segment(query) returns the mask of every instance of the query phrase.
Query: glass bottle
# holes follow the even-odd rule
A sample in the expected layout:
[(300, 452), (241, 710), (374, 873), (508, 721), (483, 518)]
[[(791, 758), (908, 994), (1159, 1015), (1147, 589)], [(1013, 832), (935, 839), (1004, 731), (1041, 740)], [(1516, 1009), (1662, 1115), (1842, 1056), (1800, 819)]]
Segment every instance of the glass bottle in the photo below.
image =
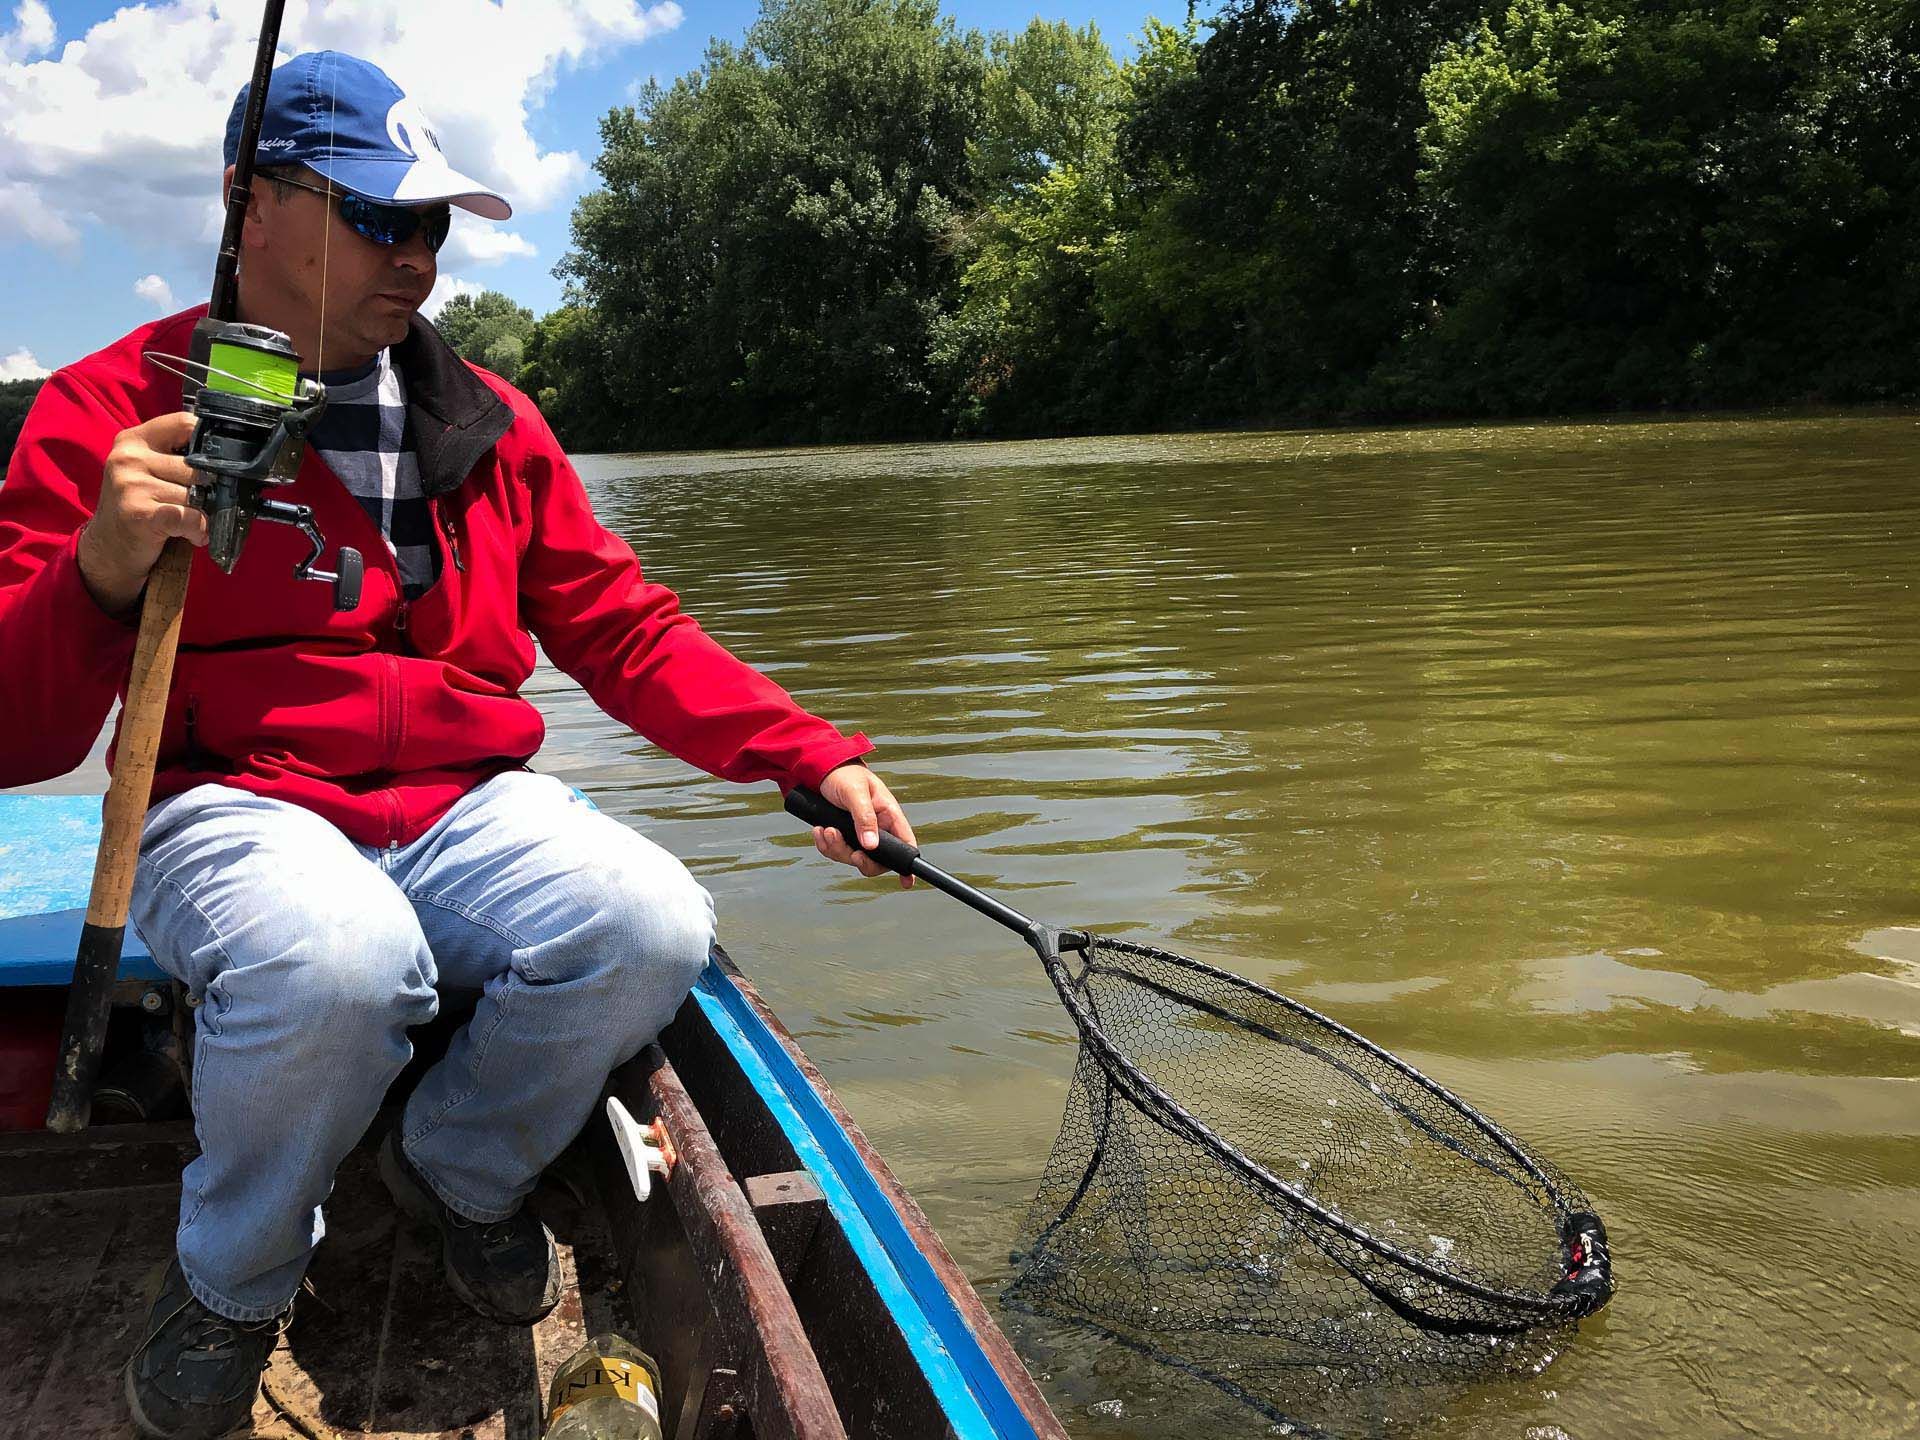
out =
[(548, 1400), (548, 1421), (543, 1440), (662, 1440), (659, 1368), (652, 1358), (616, 1333), (606, 1332), (595, 1335), (559, 1368), (551, 1385)]

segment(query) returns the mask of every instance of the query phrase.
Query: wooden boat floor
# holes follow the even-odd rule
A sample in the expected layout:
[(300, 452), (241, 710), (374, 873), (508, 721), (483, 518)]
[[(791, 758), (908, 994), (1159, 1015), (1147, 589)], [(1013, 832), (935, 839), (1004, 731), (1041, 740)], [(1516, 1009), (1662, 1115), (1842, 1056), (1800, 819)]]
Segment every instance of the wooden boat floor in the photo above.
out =
[[(532, 1201), (558, 1237), (567, 1290), (558, 1310), (535, 1328), (502, 1326), (477, 1318), (451, 1293), (442, 1275), (436, 1236), (399, 1218), (376, 1173), (370, 1143), (343, 1164), (327, 1212), (328, 1230), (271, 1364), (254, 1415), (254, 1435), (280, 1440), (341, 1436), (458, 1440), (538, 1440), (546, 1384), (592, 1329), (630, 1330), (608, 1236), (582, 1157), (570, 1152), (551, 1171)], [(139, 1339), (147, 1304), (173, 1251), (181, 1168), (195, 1151), (190, 1127), (181, 1124), (92, 1131), (82, 1137), (0, 1136), (0, 1413), (0, 1435), (28, 1440), (119, 1440), (136, 1435), (123, 1399), (122, 1369)]]

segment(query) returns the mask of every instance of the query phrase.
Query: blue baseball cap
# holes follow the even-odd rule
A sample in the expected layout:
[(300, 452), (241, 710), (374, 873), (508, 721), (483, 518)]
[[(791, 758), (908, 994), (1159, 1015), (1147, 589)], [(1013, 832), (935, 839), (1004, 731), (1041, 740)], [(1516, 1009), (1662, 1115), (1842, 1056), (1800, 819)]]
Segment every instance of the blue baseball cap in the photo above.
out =
[[(507, 220), (513, 212), (504, 197), (450, 167), (432, 128), (415, 103), (375, 64), (334, 51), (301, 54), (272, 71), (255, 163), (264, 166), (304, 165), (347, 191), (378, 203), (410, 205), (447, 201), (488, 219)], [(237, 95), (228, 118), (224, 146), (225, 164), (235, 165), (250, 84)]]

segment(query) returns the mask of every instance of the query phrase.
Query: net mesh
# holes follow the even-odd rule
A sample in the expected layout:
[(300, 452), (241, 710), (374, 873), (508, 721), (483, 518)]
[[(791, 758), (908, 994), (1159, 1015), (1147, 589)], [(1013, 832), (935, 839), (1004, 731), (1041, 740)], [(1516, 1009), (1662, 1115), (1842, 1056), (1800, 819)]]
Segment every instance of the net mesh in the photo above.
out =
[(1447, 1092), (1335, 1022), (1238, 977), (1163, 951), (1096, 937), (1082, 955), (1048, 965), (1081, 1029), (1082, 1044), (1061, 1130), (1045, 1171), (1008, 1299), (1020, 1307), (1092, 1326), (1242, 1388), (1271, 1392), (1289, 1371), (1370, 1385), (1395, 1366), (1481, 1371), (1542, 1363), (1542, 1337), (1580, 1313), (1555, 1287), (1566, 1278), (1562, 1222), (1588, 1205), (1572, 1184)]

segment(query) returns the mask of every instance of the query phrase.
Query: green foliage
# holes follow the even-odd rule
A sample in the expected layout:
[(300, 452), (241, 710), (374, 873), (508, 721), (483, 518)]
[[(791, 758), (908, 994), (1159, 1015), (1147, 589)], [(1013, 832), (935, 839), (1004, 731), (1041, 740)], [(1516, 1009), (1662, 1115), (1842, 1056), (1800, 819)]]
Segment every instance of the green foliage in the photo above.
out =
[(1424, 133), (1425, 183), (1446, 218), (1453, 253), (1430, 332), (1409, 348), (1404, 374), (1425, 402), (1455, 409), (1543, 409), (1909, 395), (1920, 380), (1910, 336), (1920, 308), (1920, 276), (1912, 262), (1920, 184), (1920, 19), (1912, 7), (1835, 1), (1729, 4), (1707, 12), (1633, 0), (1609, 6), (1519, 0), (1449, 50), (1424, 83), (1433, 116)]
[(768, 0), (742, 46), (714, 43), (699, 70), (605, 117), (599, 170), (605, 188), (584, 198), (573, 216), (575, 249), (563, 266), (578, 302), (592, 307), (604, 332), (609, 381), (627, 405), (632, 444), (889, 437), (939, 433), (945, 401), (933, 365), (931, 338), (957, 300), (950, 235), (970, 185), (967, 146), (981, 111), (982, 42), (939, 16), (935, 0)]
[(0, 475), (4, 475), (26, 416), (44, 381), (39, 379), (0, 382)]
[(1022, 34), (993, 36), (982, 87), (984, 106), (980, 133), (969, 145), (981, 194), (1000, 197), (1039, 185), (1056, 166), (1086, 171), (1109, 161), (1123, 80), (1119, 67), (1093, 23), (1078, 31), (1065, 23), (1035, 19)]
[(628, 445), (626, 408), (618, 403), (607, 379), (610, 369), (605, 331), (595, 311), (579, 306), (562, 306), (541, 319), (527, 344), (524, 365), (517, 384), (532, 397), (560, 439), (572, 450), (616, 450)]
[(512, 334), (501, 334), (485, 347), (481, 364), (510, 381), (519, 374), (524, 359), (526, 343), (520, 336)]
[(986, 101), (981, 133), (971, 144), (980, 209), (957, 230), (956, 254), (963, 260), (960, 309), (936, 335), (936, 354), (956, 391), (952, 416), (959, 431), (1057, 431), (1078, 428), (1089, 409), (1087, 386), (1100, 378), (1089, 362), (1106, 340), (1093, 301), (1095, 278), (1115, 226), (1114, 137), (1127, 79), (1092, 24), (1081, 30), (1037, 20), (1018, 36), (995, 36), (983, 87)]
[[(1043, 21), (985, 39), (958, 31), (931, 0), (768, 0), (741, 44), (714, 43), (699, 69), (605, 117), (599, 188), (576, 207), (567, 306), (517, 337), (527, 382), (568, 444), (614, 446), (1056, 432), (1372, 415), (1471, 414), (1911, 397), (1920, 377), (1920, 7), (1891, 0), (1729, 0), (1713, 7), (1630, 0), (1227, 0), (1203, 26), (1146, 21), (1135, 58), (1119, 65), (1095, 27)], [(473, 353), (510, 365), (514, 350), (494, 331)]]
[(527, 345), (531, 341), (536, 323), (532, 311), (519, 305), (499, 291), (487, 290), (476, 295), (460, 294), (449, 299), (433, 322), (450, 346), (464, 359), (493, 371), (512, 384), (517, 381)]
[(1421, 80), (1444, 47), (1475, 24), (1480, 0), (1435, 0), (1418, 6), (1353, 0), (1243, 1), (1223, 8), (1189, 73), (1160, 83), (1130, 115), (1120, 143), (1130, 171), (1151, 179), (1147, 256), (1171, 263), (1171, 274), (1135, 274), (1128, 288), (1134, 298), (1180, 309), (1157, 317), (1150, 337), (1164, 392), (1197, 420), (1351, 409), (1360, 381), (1398, 345), (1433, 289), (1432, 215), (1418, 192), (1421, 130), (1428, 116)]

